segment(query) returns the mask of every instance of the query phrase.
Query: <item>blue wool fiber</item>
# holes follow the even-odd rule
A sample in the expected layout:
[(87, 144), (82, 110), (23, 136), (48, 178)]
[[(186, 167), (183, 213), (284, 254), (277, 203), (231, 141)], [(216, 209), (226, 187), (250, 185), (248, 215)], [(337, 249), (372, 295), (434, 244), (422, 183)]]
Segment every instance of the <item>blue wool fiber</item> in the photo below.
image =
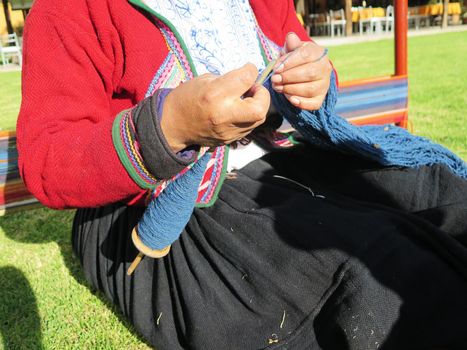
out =
[(373, 160), (383, 165), (390, 166), (401, 166), (415, 168), (423, 165), (444, 164), (454, 173), (463, 178), (467, 178), (467, 165), (463, 160), (447, 149), (425, 138), (413, 135), (404, 129), (391, 125), (365, 126), (355, 126), (336, 114), (334, 109), (337, 99), (337, 90), (335, 76), (332, 72), (331, 85), (326, 98), (321, 108), (316, 111), (310, 111), (299, 109), (291, 105), (282, 94), (272, 93), (272, 97), (275, 107), (308, 142), (322, 148), (334, 149), (344, 153), (354, 154), (364, 158)]
[[(370, 159), (387, 166), (402, 166), (412, 168), (424, 165), (443, 164), (450, 168), (452, 172), (463, 178), (467, 178), (467, 166), (465, 162), (447, 149), (425, 138), (412, 135), (404, 129), (390, 125), (376, 126), (354, 126), (336, 114), (334, 109), (337, 98), (336, 78), (333, 72), (331, 79), (331, 85), (326, 98), (321, 108), (316, 111), (307, 111), (293, 107), (282, 94), (271, 92), (272, 98), (276, 108), (308, 142), (321, 148), (332, 149), (345, 153), (357, 155), (363, 158)], [(143, 243), (151, 249), (162, 249), (175, 241), (180, 235), (189, 220), (194, 208), (198, 193), (198, 188), (211, 155), (206, 154), (194, 164), (192, 168), (168, 185), (166, 189), (154, 200), (150, 203), (143, 217), (138, 224), (138, 234)]]
[(137, 231), (140, 239), (148, 248), (160, 250), (173, 243), (179, 236), (188, 222), (193, 211), (198, 194), (198, 189), (211, 154), (207, 153), (198, 160), (190, 170), (169, 184), (157, 198), (151, 201), (138, 225)]

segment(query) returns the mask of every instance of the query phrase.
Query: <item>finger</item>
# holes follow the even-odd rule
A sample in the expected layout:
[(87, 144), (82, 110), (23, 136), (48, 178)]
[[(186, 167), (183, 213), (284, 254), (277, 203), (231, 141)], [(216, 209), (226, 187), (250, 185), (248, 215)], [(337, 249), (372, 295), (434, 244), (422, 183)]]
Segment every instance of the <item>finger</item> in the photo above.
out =
[(286, 37), (284, 48), (286, 53), (293, 51), (301, 46), (302, 46), (303, 42), (302, 41), (298, 36), (297, 34), (293, 32), (289, 32)]
[(323, 79), (329, 77), (332, 69), (330, 64), (327, 60), (314, 63), (309, 63), (299, 66), (291, 68), (283, 72), (278, 74), (274, 74), (271, 78), (271, 83), (278, 85), (290, 84), (299, 83), (310, 82)]
[(232, 138), (232, 140), (236, 140), (240, 139), (244, 137), (250, 133), (256, 128), (261, 125), (265, 122), (265, 118), (252, 123), (237, 123), (233, 125), (238, 129), (234, 130), (236, 131), (236, 136)]
[(216, 138), (210, 142), (217, 145), (222, 144), (229, 144), (233, 142), (241, 139), (245, 137), (253, 131), (257, 127), (264, 123), (264, 120), (258, 120), (260, 121), (245, 123), (235, 123), (230, 126), (229, 130), (225, 132), (222, 136), (223, 141)]
[(324, 48), (314, 43), (310, 42), (306, 42), (299, 48), (285, 56), (281, 57), (276, 65), (275, 70), (276, 73), (281, 73), (293, 67), (299, 66), (308, 63), (313, 63), (317, 61), (321, 57), (322, 57), (325, 50)]
[(254, 123), (260, 121), (264, 121), (270, 104), (270, 93), (264, 86), (256, 85), (250, 90), (251, 96), (246, 98), (235, 104), (235, 109), (232, 111), (233, 115), (232, 123)]
[(303, 97), (286, 95), (287, 98), (291, 104), (302, 109), (309, 110), (316, 110), (320, 109), (324, 100), (325, 96), (326, 95), (322, 95), (316, 96), (312, 98), (305, 98)]
[(222, 97), (231, 96), (238, 98), (242, 96), (253, 86), (258, 75), (258, 71), (255, 65), (251, 63), (249, 63), (238, 69), (233, 70), (215, 79), (213, 87), (218, 95)]
[(326, 94), (328, 89), (329, 85), (326, 80), (320, 80), (318, 81), (302, 83), (281, 85), (277, 86), (272, 86), (276, 91), (284, 94), (297, 96), (306, 98), (310, 98), (321, 95)]

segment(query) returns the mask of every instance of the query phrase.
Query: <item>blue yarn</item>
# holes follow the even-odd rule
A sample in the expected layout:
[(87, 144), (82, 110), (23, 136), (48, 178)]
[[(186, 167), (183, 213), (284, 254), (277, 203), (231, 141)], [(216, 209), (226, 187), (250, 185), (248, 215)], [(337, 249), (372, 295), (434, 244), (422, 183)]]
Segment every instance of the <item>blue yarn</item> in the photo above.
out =
[[(450, 168), (453, 172), (463, 178), (467, 178), (467, 166), (464, 161), (445, 148), (425, 138), (412, 135), (402, 128), (389, 125), (381, 126), (355, 126), (335, 114), (334, 108), (337, 98), (337, 90), (335, 77), (333, 72), (331, 79), (331, 85), (325, 101), (320, 109), (316, 111), (307, 111), (293, 107), (282, 94), (271, 92), (272, 98), (276, 108), (309, 143), (327, 149), (332, 149), (370, 159), (387, 166), (401, 166), (415, 168), (424, 165), (443, 164)], [(138, 224), (138, 234), (143, 243), (151, 249), (161, 249), (173, 243), (180, 235), (189, 220), (196, 202), (199, 185), (210, 157), (207, 153), (188, 171), (173, 182), (154, 200), (150, 203), (143, 217)]]
[(211, 154), (207, 153), (198, 160), (189, 171), (170, 183), (160, 195), (150, 203), (138, 225), (137, 232), (142, 242), (148, 247), (152, 249), (161, 249), (173, 243), (179, 236), (188, 222), (193, 211), (198, 194), (198, 189)]
[(299, 109), (291, 105), (282, 94), (272, 93), (272, 99), (276, 108), (303, 137), (310, 143), (319, 147), (357, 155), (364, 158), (373, 160), (385, 166), (401, 166), (415, 168), (425, 165), (444, 164), (454, 173), (463, 178), (467, 178), (467, 165), (463, 160), (447, 149), (425, 138), (413, 135), (402, 128), (390, 125), (366, 126), (354, 126), (336, 114), (334, 109), (337, 99), (337, 90), (334, 72), (331, 77), (331, 85), (325, 101), (320, 109), (316, 111), (310, 111)]

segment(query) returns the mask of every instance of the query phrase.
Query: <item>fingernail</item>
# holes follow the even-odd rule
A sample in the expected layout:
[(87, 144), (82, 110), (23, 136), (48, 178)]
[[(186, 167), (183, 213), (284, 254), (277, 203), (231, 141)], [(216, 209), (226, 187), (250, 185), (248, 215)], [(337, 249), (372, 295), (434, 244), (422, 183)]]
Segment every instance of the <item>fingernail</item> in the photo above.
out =
[(273, 89), (277, 91), (278, 92), (282, 92), (284, 87), (282, 86), (284, 85), (273, 85)]
[(286, 42), (288, 38), (292, 35), (298, 36), (297, 35), (295, 32), (291, 31), (292, 32), (288, 32), (286, 35)]
[(291, 97), (290, 100), (291, 103), (298, 106), (300, 104), (300, 100), (299, 99), (295, 97)]
[(281, 83), (282, 81), (282, 76), (279, 74), (275, 74), (271, 77), (271, 81), (274, 83)]
[(275, 73), (279, 73), (283, 71), (285, 65), (283, 64), (285, 63), (280, 63), (280, 64), (274, 71)]

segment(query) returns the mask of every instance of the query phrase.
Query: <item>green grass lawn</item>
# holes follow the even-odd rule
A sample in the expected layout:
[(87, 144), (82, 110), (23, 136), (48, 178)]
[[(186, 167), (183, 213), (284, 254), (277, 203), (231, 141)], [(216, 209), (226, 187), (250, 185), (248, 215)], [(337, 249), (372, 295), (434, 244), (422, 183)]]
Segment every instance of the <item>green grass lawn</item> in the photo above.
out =
[[(415, 134), (428, 137), (454, 151), (465, 160), (467, 160), (467, 58), (467, 32), (459, 32), (409, 38), (409, 119), (413, 122)], [(346, 45), (330, 48), (330, 55), (342, 81), (373, 76), (389, 75), (393, 73), (394, 61), (393, 40), (383, 40), (377, 42)]]
[[(101, 295), (88, 289), (78, 263), (71, 253), (70, 234), (73, 211), (58, 212), (45, 209), (37, 209), (0, 218), (0, 349), (148, 349), (147, 345), (135, 335), (131, 327)], [(427, 136), (453, 150), (467, 160), (467, 119), (465, 112), (467, 105), (466, 83), (467, 69), (467, 32), (411, 38), (409, 42), (410, 102), (410, 118), (413, 122), (415, 134)], [(393, 71), (393, 43), (390, 39), (377, 42), (332, 47), (330, 53), (342, 80), (389, 74)], [(20, 74), (16, 72), (0, 73), (0, 103), (1, 113), (0, 128), (9, 129), (14, 127), (20, 100)]]
[(21, 79), (20, 72), (13, 71), (11, 72), (6, 72), (0, 73), (0, 130), (14, 130), (16, 126), (17, 114), (18, 116), (21, 97)]

